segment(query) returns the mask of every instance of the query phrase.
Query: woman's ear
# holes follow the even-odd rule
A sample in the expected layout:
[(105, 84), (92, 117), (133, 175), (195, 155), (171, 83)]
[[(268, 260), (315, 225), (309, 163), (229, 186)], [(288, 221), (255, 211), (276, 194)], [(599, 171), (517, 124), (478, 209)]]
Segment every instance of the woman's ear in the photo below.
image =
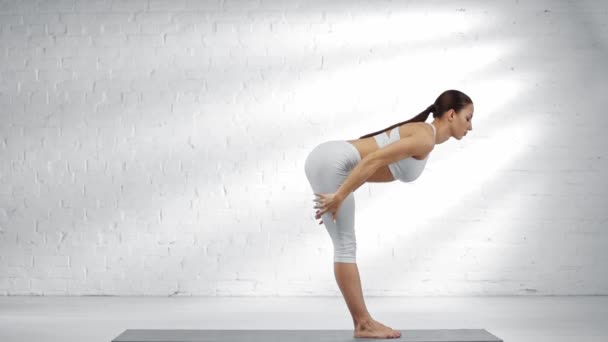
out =
[(448, 121), (452, 121), (456, 115), (456, 112), (451, 107), (447, 113), (448, 117)]

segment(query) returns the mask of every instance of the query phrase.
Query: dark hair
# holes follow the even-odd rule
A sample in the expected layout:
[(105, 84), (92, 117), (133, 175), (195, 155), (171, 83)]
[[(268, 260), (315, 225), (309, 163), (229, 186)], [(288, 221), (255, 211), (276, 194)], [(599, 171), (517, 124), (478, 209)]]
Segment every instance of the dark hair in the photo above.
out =
[(473, 104), (469, 96), (458, 90), (446, 90), (437, 98), (433, 104), (428, 107), (423, 111), (414, 117), (406, 121), (398, 123), (379, 131), (362, 136), (358, 139), (361, 139), (376, 135), (376, 134), (390, 130), (398, 126), (411, 122), (425, 122), (431, 112), (432, 112), (434, 118), (439, 118), (450, 109), (453, 109), (457, 112), (469, 104)]

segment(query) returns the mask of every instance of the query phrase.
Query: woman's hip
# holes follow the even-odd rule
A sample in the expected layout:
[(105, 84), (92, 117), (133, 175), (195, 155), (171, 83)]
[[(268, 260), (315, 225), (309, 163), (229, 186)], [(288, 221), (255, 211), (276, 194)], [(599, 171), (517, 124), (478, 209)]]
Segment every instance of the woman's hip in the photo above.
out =
[(316, 146), (308, 155), (305, 162), (305, 171), (308, 178), (311, 183), (320, 178), (334, 178), (335, 181), (342, 181), (361, 160), (359, 153), (355, 146), (344, 140), (333, 140), (324, 142)]

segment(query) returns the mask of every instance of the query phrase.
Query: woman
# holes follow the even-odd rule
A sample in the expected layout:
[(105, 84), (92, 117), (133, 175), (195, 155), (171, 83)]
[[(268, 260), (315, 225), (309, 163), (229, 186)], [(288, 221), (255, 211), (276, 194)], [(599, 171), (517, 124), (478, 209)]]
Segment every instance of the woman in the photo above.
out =
[[(322, 218), (319, 224), (324, 223), (333, 243), (334, 249), (334, 271), (336, 279), (353, 319), (355, 337), (386, 338), (401, 337), (400, 333), (374, 320), (368, 312), (363, 299), (360, 279), (356, 263), (356, 240), (354, 226), (355, 200), (353, 192), (365, 182), (390, 182), (396, 180), (410, 182), (419, 177), (424, 168), (429, 155), (436, 144), (440, 144), (452, 137), (461, 140), (472, 128), (473, 104), (469, 96), (457, 90), (447, 90), (438, 97), (433, 104), (412, 119), (394, 125), (382, 130), (363, 136), (356, 140), (345, 140), (328, 141), (316, 146), (307, 157), (305, 164), (305, 172), (315, 195), (316, 219)], [(435, 120), (430, 124), (425, 122), (431, 112)]]

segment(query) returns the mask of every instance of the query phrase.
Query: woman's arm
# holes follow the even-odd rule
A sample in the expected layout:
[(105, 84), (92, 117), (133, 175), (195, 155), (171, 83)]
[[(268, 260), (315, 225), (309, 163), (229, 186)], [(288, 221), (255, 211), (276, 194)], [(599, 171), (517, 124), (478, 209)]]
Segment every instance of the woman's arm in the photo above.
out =
[(342, 185), (338, 189), (336, 193), (342, 200), (346, 198), (349, 194), (359, 188), (368, 178), (372, 176), (381, 165), (379, 164), (377, 159), (370, 158), (371, 154), (367, 156), (353, 168), (351, 172), (346, 178)]

